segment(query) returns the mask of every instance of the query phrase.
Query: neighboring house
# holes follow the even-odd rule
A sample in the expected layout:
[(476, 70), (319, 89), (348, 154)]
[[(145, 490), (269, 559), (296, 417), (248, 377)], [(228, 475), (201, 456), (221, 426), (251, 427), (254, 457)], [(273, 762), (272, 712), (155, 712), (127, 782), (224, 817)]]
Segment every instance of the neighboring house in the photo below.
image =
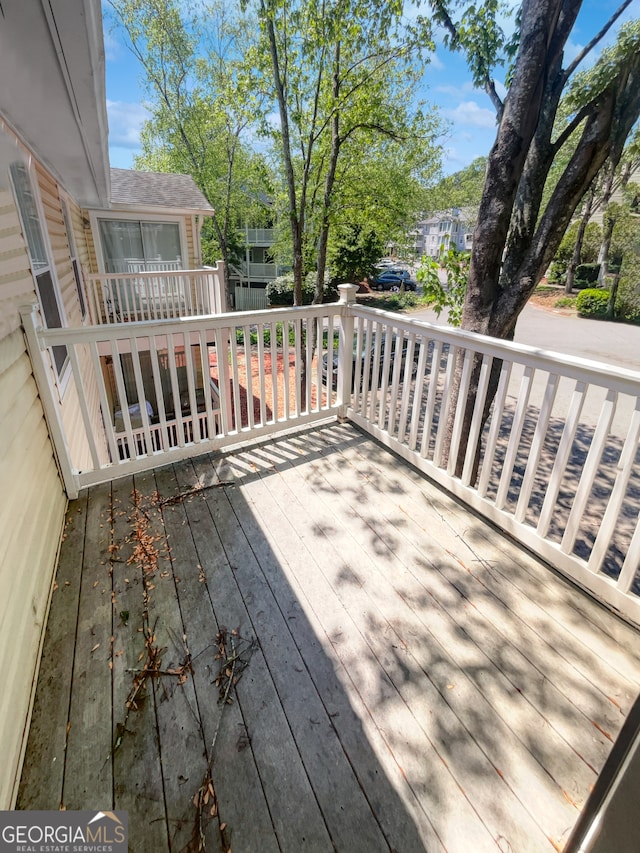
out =
[(111, 202), (108, 208), (89, 208), (91, 234), (95, 236), (95, 256), (91, 254), (92, 272), (136, 272), (172, 269), (193, 269), (203, 266), (200, 233), (205, 216), (212, 215), (213, 209), (190, 176), (119, 169), (111, 168), (110, 173)]
[(469, 209), (463, 209), (454, 208), (444, 211), (439, 211), (432, 216), (418, 222), (415, 228), (411, 233), (413, 240), (413, 247), (416, 257), (428, 256), (436, 258), (442, 249), (454, 248), (458, 251), (470, 251), (472, 244), (473, 220), (473, 212)]
[(254, 228), (247, 225), (244, 230), (245, 256), (239, 266), (230, 268), (230, 280), (235, 286), (235, 309), (240, 310), (255, 310), (266, 308), (268, 304), (266, 289), (268, 283), (287, 271), (290, 267), (283, 267), (277, 264), (272, 250), (275, 242), (275, 229), (270, 227)]
[[(3, 0), (0, 33), (0, 73), (5, 82), (0, 93), (0, 417), (2, 441), (0, 448), (0, 664), (4, 678), (0, 704), (0, 809), (12, 807), (21, 762), (67, 498), (25, 343), (20, 308), (37, 304), (46, 327), (80, 326), (87, 323), (139, 318), (145, 312), (167, 317), (168, 300), (191, 312), (221, 309), (219, 281), (205, 269), (164, 279), (153, 275), (157, 269), (193, 269), (201, 264), (199, 233), (203, 218), (212, 211), (189, 177), (109, 170), (101, 6), (91, 0), (44, 0), (27, 3)], [(96, 424), (94, 443), (100, 455), (107, 454), (97, 389), (87, 380), (88, 407), (81, 413), (66, 346), (54, 347), (50, 367), (65, 425), (73, 437), (75, 424), (85, 415)], [(90, 454), (85, 439), (76, 440), (75, 458)], [(121, 381), (129, 381), (123, 355)]]

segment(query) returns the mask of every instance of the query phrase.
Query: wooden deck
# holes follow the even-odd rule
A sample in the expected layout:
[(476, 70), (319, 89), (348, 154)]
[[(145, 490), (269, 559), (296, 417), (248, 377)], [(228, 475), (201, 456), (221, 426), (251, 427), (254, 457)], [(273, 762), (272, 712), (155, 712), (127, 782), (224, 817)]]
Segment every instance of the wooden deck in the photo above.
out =
[(65, 808), (127, 809), (132, 851), (230, 850), (234, 853), (424, 851), (551, 851), (562, 847), (640, 685), (640, 636), (352, 426), (333, 424), (231, 454), (205, 457), (92, 489), (71, 505), (47, 631), (18, 805), (26, 809)]

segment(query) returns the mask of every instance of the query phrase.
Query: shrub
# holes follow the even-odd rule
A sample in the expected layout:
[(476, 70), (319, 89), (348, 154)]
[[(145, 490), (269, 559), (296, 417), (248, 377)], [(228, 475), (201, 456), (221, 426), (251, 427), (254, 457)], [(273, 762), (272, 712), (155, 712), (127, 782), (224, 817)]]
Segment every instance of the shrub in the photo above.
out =
[(575, 307), (576, 297), (564, 296), (557, 299), (554, 304), (554, 307), (561, 308), (571, 308)]
[(590, 288), (582, 291), (576, 298), (576, 306), (578, 313), (581, 317), (596, 318), (601, 318), (606, 315), (609, 298), (609, 291), (604, 289)]
[(623, 267), (620, 279), (615, 308), (617, 318), (630, 323), (640, 323), (640, 276), (637, 271), (636, 263), (630, 262), (625, 263)]
[[(281, 305), (288, 306), (293, 305), (294, 297), (294, 282), (293, 273), (289, 272), (275, 279), (268, 284), (266, 290), (270, 305)], [(303, 280), (302, 287), (302, 301), (304, 305), (311, 304), (314, 296), (317, 272), (309, 272)], [(325, 272), (325, 301), (335, 301), (337, 297), (337, 290), (329, 285), (329, 273)]]
[(575, 276), (576, 280), (584, 281), (592, 284), (597, 282), (600, 268), (600, 264), (596, 263), (582, 263), (577, 266)]

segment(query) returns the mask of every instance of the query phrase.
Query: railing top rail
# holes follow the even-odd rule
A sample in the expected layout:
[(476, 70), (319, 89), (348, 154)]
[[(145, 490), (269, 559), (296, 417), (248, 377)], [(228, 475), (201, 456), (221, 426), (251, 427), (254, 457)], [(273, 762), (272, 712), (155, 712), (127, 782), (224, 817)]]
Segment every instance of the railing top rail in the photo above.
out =
[(169, 277), (209, 274), (218, 270), (218, 267), (202, 267), (194, 269), (161, 269), (150, 271), (131, 272), (97, 273), (90, 273), (85, 276), (86, 280), (91, 281), (100, 281), (106, 279), (122, 279), (133, 278), (138, 279), (151, 278), (156, 279), (165, 275)]
[(541, 370), (598, 385), (635, 396), (640, 394), (640, 372), (614, 365), (547, 350), (541, 350), (529, 345), (506, 341), (469, 331), (436, 325), (423, 320), (406, 319), (395, 313), (362, 306), (352, 306), (354, 315), (385, 322), (407, 332), (415, 332), (417, 327), (424, 330), (431, 339), (459, 347), (464, 347), (490, 356), (520, 363)]
[(192, 316), (161, 320), (122, 322), (95, 326), (67, 327), (53, 329), (39, 328), (38, 333), (44, 346), (53, 346), (65, 343), (89, 343), (93, 341), (106, 341), (171, 334), (180, 334), (233, 327), (243, 327), (263, 323), (272, 323), (338, 315), (344, 307), (339, 303), (288, 308), (268, 309), (258, 311), (251, 310), (213, 315)]

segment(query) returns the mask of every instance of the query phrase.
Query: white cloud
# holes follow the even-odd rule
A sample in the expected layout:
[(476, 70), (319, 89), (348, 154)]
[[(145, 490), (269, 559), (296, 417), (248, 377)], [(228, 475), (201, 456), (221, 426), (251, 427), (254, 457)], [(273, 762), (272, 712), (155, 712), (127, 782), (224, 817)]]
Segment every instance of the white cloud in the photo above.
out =
[(140, 103), (132, 103), (107, 100), (107, 111), (109, 123), (109, 139), (110, 145), (133, 149), (140, 147), (140, 132), (142, 125), (150, 116), (149, 111)]
[(103, 34), (105, 57), (107, 61), (116, 61), (120, 55), (121, 50), (121, 46), (109, 29), (104, 28)]
[(472, 81), (471, 80), (467, 80), (459, 85), (454, 85), (450, 84), (446, 85), (442, 85), (435, 87), (435, 92), (452, 96), (456, 98), (459, 98), (461, 94), (470, 94), (477, 90)]
[(444, 116), (459, 124), (490, 129), (494, 129), (496, 125), (496, 117), (495, 112), (489, 109), (480, 107), (475, 101), (464, 101), (458, 105), (455, 109), (443, 109), (442, 112)]

